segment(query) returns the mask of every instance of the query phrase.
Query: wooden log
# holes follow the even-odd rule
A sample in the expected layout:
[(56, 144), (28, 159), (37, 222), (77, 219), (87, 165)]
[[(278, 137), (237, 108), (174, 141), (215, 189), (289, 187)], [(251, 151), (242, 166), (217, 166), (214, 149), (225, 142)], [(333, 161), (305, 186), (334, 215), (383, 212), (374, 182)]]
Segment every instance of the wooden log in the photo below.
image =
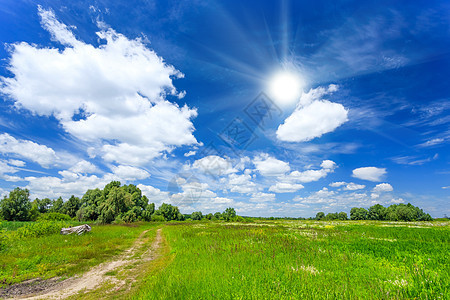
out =
[(84, 233), (85, 232), (89, 232), (91, 231), (91, 227), (89, 225), (85, 224), (84, 225), (76, 226), (75, 227), (63, 228), (61, 229), (60, 234), (65, 235), (69, 235), (73, 233), (75, 233), (78, 235), (80, 235)]

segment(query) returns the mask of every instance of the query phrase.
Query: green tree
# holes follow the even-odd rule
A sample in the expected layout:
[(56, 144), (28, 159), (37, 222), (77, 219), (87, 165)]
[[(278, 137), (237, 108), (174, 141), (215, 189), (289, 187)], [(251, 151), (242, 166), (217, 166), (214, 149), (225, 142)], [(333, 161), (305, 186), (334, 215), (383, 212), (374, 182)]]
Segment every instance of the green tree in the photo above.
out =
[(182, 217), (180, 215), (180, 213), (178, 207), (170, 205), (170, 204), (163, 203), (158, 209), (155, 213), (158, 215), (162, 215), (166, 221), (177, 220)]
[(211, 220), (215, 217), (214, 216), (212, 213), (210, 213), (206, 215), (206, 219)]
[(72, 195), (69, 199), (69, 200), (64, 203), (62, 210), (63, 213), (68, 215), (72, 218), (76, 216), (77, 212), (80, 208), (81, 206), (81, 202), (79, 198)]
[(338, 219), (341, 220), (348, 220), (348, 217), (346, 212), (340, 212), (338, 215)]
[(316, 215), (315, 220), (321, 220), (325, 219), (325, 213), (323, 212), (318, 212)]
[(386, 208), (379, 204), (377, 204), (372, 206), (371, 206), (368, 211), (368, 219), (371, 220), (385, 220), (386, 218), (386, 212), (387, 214)]
[(358, 208), (354, 207), (355, 208), (352, 208), (350, 212), (350, 216), (351, 220), (365, 220), (367, 219), (367, 215), (368, 213), (366, 209), (362, 208)]
[(223, 217), (225, 221), (229, 221), (233, 220), (236, 216), (236, 212), (234, 208), (228, 207), (230, 208), (228, 208), (223, 212), (222, 217)]
[(218, 220), (222, 219), (222, 213), (218, 212), (217, 211), (214, 215), (214, 217)]
[(149, 205), (148, 203), (145, 209), (142, 213), (143, 219), (146, 221), (151, 221), (151, 218), (155, 211), (155, 205), (154, 203), (150, 203)]
[(197, 212), (193, 212), (191, 215), (191, 219), (194, 220), (201, 220), (203, 217), (202, 213), (199, 211)]
[(51, 208), (50, 207), (49, 212), (62, 213), (63, 213), (63, 208), (64, 202), (61, 196), (57, 199), (52, 201)]
[(30, 217), (31, 203), (29, 199), (29, 189), (22, 189), (18, 187), (9, 193), (8, 197), (5, 196), (4, 199), (0, 201), (0, 210), (1, 216), (4, 220), (11, 221), (27, 221)]
[(39, 213), (47, 213), (51, 207), (52, 205), (52, 200), (48, 198), (41, 199), (37, 198), (33, 201), (33, 204), (35, 204)]

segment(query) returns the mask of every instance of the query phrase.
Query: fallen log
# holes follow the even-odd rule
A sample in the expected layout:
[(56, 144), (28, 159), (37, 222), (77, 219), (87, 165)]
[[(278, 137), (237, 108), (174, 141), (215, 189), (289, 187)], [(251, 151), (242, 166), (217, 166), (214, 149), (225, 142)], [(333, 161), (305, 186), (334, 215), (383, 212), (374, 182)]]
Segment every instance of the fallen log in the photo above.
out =
[(69, 235), (73, 233), (75, 233), (78, 235), (80, 235), (84, 233), (85, 232), (89, 232), (91, 231), (91, 227), (89, 225), (85, 224), (84, 225), (76, 226), (75, 227), (63, 228), (61, 229), (60, 234), (65, 235)]

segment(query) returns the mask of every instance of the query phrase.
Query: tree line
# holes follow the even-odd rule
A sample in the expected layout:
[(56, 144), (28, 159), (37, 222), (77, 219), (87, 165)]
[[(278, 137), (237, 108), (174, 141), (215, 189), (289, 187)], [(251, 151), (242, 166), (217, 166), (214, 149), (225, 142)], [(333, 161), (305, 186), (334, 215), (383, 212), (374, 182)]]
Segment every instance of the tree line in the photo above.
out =
[(145, 196), (139, 188), (132, 184), (122, 186), (119, 181), (112, 181), (102, 189), (97, 188), (88, 190), (81, 198), (72, 195), (66, 202), (62, 197), (53, 200), (49, 198), (30, 200), (30, 194), (28, 189), (17, 188), (12, 191), (0, 201), (0, 218), (9, 221), (33, 221), (39, 218), (45, 217), (47, 219), (65, 219), (66, 216), (79, 221), (97, 221), (101, 223), (108, 224), (114, 222), (124, 222), (129, 223), (137, 221), (183, 221), (187, 219), (198, 220), (205, 218), (210, 220), (217, 219), (228, 221), (234, 220), (237, 217), (234, 208), (228, 208), (222, 213), (209, 214), (205, 216), (200, 212), (195, 212), (189, 215), (185, 215), (180, 212), (178, 207), (164, 202), (157, 210), (154, 203), (149, 203), (149, 199)]
[[(124, 222), (129, 223), (137, 221), (170, 221), (199, 220), (206, 219), (210, 220), (243, 221), (250, 219), (237, 216), (234, 208), (228, 208), (223, 212), (210, 213), (204, 216), (199, 210), (190, 214), (182, 214), (177, 206), (164, 203), (156, 210), (154, 203), (149, 203), (149, 199), (145, 196), (139, 188), (132, 184), (122, 186), (119, 181), (112, 181), (102, 189), (97, 188), (88, 190), (81, 198), (72, 195), (66, 202), (62, 197), (53, 200), (48, 198), (31, 200), (29, 190), (17, 188), (12, 191), (0, 201), (0, 219), (11, 221), (31, 221), (44, 217), (48, 219), (61, 219), (69, 218), (81, 221), (96, 221), (106, 224), (114, 222)], [(432, 221), (432, 217), (421, 209), (409, 204), (394, 204), (388, 207), (377, 204), (372, 206), (368, 209), (355, 207), (350, 210), (350, 220), (377, 220), (400, 221)], [(314, 218), (309, 218), (316, 220), (349, 220), (346, 212), (327, 213), (318, 212)]]
[[(375, 220), (398, 221), (432, 221), (433, 219), (429, 214), (424, 212), (423, 210), (409, 203), (407, 204), (393, 204), (388, 207), (385, 207), (379, 204), (373, 205), (369, 209), (354, 207), (350, 210), (350, 220)], [(348, 220), (347, 214), (345, 212), (324, 214), (324, 212), (318, 212), (316, 215), (315, 220)]]

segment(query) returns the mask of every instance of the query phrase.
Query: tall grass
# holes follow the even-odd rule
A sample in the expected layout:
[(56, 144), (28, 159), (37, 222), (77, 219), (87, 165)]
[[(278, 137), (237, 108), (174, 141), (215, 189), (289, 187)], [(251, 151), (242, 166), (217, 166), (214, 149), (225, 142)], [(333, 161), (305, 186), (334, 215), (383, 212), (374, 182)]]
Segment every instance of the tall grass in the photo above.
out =
[(170, 263), (158, 272), (149, 274), (139, 290), (129, 297), (135, 299), (403, 299), (407, 298), (434, 299), (445, 299), (449, 293), (450, 276), (448, 266), (450, 249), (449, 226), (427, 228), (389, 227), (388, 223), (373, 222), (367, 224), (355, 222), (338, 222), (328, 223), (300, 221), (280, 222), (245, 225), (217, 223), (180, 224), (164, 227), (163, 231), (170, 247), (166, 260)]

